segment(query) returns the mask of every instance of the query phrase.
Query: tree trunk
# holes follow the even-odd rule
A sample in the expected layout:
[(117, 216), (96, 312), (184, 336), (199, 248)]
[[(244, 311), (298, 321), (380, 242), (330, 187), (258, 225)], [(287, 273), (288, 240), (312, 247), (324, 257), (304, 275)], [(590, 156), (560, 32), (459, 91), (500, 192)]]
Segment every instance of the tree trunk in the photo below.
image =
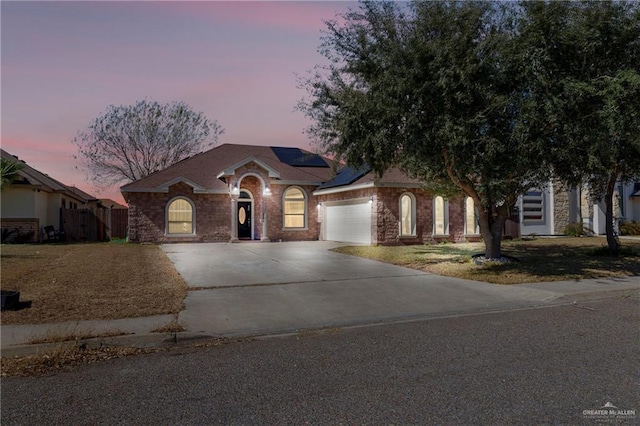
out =
[(605, 227), (606, 233), (606, 238), (609, 249), (613, 252), (617, 252), (619, 248), (619, 243), (614, 233), (613, 218), (613, 195), (617, 178), (617, 171), (611, 174), (607, 183), (605, 198), (605, 217), (606, 223)]
[(504, 225), (508, 215), (508, 209), (504, 208), (499, 208), (497, 214), (493, 215), (491, 211), (479, 211), (479, 224), (480, 230), (485, 246), (485, 257), (488, 259), (497, 259), (501, 257), (501, 244)]

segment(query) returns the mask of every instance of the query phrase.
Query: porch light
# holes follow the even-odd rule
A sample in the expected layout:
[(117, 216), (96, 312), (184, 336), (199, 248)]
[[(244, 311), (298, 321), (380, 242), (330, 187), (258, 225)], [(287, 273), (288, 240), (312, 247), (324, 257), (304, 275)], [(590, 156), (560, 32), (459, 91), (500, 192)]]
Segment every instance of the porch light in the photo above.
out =
[(370, 197), (369, 202), (369, 204), (373, 204), (373, 197)]
[(265, 187), (265, 189), (263, 191), (263, 196), (271, 196), (271, 191), (269, 187)]
[(317, 206), (318, 209), (322, 208), (321, 207), (321, 203), (318, 203)]
[(231, 195), (239, 195), (240, 193), (239, 189), (236, 184), (231, 191)]

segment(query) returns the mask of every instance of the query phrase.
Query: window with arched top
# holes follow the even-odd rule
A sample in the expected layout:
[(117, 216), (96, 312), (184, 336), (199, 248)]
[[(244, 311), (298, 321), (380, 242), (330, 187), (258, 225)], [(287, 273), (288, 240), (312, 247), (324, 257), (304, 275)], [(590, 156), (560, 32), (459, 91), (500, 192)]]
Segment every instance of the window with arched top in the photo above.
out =
[(433, 235), (448, 235), (449, 230), (448, 221), (448, 201), (441, 196), (436, 196), (434, 199), (434, 206), (433, 210), (434, 214), (434, 224)]
[(192, 203), (187, 198), (177, 198), (169, 202), (167, 209), (167, 234), (194, 234), (195, 214), (195, 209)]
[(306, 202), (307, 202), (305, 193), (301, 188), (295, 187), (290, 187), (284, 192), (283, 207), (283, 225), (285, 229), (298, 229), (305, 228), (307, 222), (306, 213), (307, 209)]
[(480, 233), (479, 228), (478, 219), (478, 215), (476, 211), (474, 200), (470, 197), (465, 197), (465, 235), (475, 235)]
[(412, 193), (405, 193), (400, 196), (399, 203), (400, 227), (400, 236), (416, 236), (416, 200)]

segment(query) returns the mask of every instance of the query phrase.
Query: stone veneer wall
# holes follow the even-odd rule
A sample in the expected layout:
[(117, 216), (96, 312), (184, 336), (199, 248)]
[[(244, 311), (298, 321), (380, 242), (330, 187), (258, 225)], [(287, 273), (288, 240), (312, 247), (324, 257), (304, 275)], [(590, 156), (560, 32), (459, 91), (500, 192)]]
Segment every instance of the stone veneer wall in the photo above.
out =
[(565, 230), (570, 223), (570, 210), (569, 189), (567, 185), (555, 180), (552, 185), (553, 197), (554, 203), (553, 207), (554, 217), (554, 225), (553, 234), (563, 234)]

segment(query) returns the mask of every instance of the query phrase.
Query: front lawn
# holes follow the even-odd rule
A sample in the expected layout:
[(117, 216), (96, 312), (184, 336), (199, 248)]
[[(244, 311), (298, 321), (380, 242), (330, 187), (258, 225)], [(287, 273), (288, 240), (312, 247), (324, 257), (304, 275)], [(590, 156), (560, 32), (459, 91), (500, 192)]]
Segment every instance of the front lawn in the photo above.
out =
[(640, 275), (640, 240), (621, 240), (622, 246), (630, 250), (630, 254), (618, 257), (610, 257), (594, 254), (598, 249), (606, 244), (605, 239), (600, 237), (578, 238), (539, 238), (532, 240), (522, 240), (504, 241), (502, 246), (503, 254), (517, 258), (520, 261), (502, 264), (495, 263), (479, 266), (472, 262), (471, 255), (484, 252), (484, 245), (480, 243), (471, 243), (405, 246), (353, 246), (336, 248), (337, 252), (359, 256), (425, 271), (441, 275), (500, 284), (511, 284), (607, 277), (616, 277)]
[(83, 320), (114, 319), (178, 313), (182, 308), (187, 286), (159, 246), (126, 244), (96, 243), (85, 244), (1, 245), (0, 249), (1, 263), (1, 289), (6, 290), (17, 290), (21, 292), (20, 301), (31, 301), (31, 307), (15, 311), (2, 311), (1, 324), (31, 324)]

